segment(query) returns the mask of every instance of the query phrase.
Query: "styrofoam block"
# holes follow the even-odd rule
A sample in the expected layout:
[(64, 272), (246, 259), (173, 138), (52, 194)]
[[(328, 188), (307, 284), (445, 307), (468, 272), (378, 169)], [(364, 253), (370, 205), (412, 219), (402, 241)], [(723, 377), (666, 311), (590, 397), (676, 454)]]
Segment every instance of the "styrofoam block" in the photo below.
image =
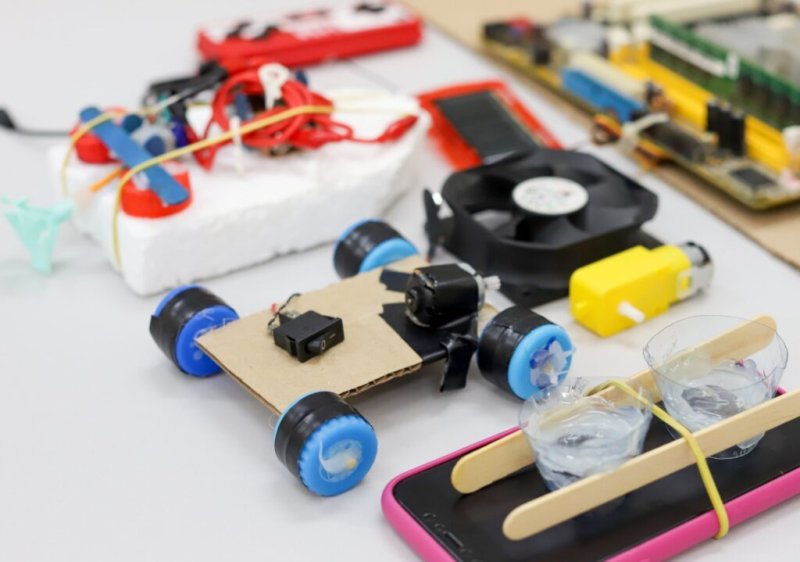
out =
[[(313, 151), (302, 151), (269, 158), (248, 150), (243, 151), (244, 175), (237, 172), (234, 149), (229, 145), (219, 152), (213, 169), (208, 173), (187, 158), (194, 198), (188, 209), (170, 217), (144, 220), (120, 213), (118, 227), (122, 275), (126, 283), (138, 294), (146, 295), (193, 281), (215, 276), (336, 239), (343, 229), (361, 218), (380, 215), (415, 180), (417, 154), (430, 123), (429, 116), (418, 108), (415, 98), (371, 92), (336, 92), (327, 94), (337, 100), (336, 119), (352, 126), (359, 137), (375, 137), (392, 121), (398, 118), (397, 108), (419, 114), (419, 120), (399, 141), (377, 144), (346, 142), (332, 143)], [(112, 223), (116, 181), (93, 196), (86, 188), (114, 169), (113, 165), (88, 165), (74, 158), (67, 169), (68, 193), (76, 200), (75, 225), (98, 243), (113, 266)], [(49, 158), (57, 191), (61, 193), (59, 173), (67, 146), (51, 148)]]

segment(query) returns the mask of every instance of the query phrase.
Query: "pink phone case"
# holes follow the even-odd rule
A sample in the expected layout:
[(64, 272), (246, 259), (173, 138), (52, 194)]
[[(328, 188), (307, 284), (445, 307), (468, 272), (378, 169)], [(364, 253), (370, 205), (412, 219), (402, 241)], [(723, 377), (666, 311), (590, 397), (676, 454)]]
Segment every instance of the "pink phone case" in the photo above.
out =
[[(428, 562), (441, 562), (454, 560), (451, 556), (395, 499), (394, 488), (401, 481), (437, 465), (448, 461), (502, 437), (517, 429), (513, 428), (408, 471), (394, 478), (384, 489), (381, 501), (384, 515), (399, 535), (411, 546), (422, 559)], [(714, 511), (709, 511), (658, 536), (641, 543), (608, 559), (617, 562), (633, 562), (645, 560), (651, 562), (668, 559), (714, 536), (719, 528)], [(732, 527), (800, 493), (800, 467), (730, 501), (725, 504)]]

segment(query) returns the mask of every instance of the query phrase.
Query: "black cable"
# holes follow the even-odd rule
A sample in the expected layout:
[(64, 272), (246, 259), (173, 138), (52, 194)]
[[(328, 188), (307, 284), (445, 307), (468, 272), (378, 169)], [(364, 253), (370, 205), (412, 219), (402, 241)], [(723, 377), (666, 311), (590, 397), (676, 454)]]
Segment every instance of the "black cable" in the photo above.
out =
[(68, 136), (70, 133), (66, 130), (61, 131), (55, 130), (31, 129), (18, 127), (5, 108), (0, 108), (0, 127), (14, 133), (27, 136), (50, 137), (61, 137)]

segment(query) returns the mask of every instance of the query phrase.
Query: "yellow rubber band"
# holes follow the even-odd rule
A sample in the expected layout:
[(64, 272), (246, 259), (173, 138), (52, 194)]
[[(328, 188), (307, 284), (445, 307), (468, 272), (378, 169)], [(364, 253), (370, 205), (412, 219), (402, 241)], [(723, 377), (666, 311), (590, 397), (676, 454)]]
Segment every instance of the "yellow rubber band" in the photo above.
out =
[(115, 111), (110, 111), (103, 113), (81, 125), (70, 137), (70, 143), (62, 163), (60, 171), (60, 180), (63, 196), (69, 196), (68, 190), (66, 173), (71, 157), (74, 152), (77, 142), (84, 136), (89, 133), (92, 129), (100, 124), (120, 116), (124, 116), (125, 112)]
[(588, 394), (594, 394), (604, 389), (612, 386), (622, 391), (642, 403), (647, 404), (656, 417), (679, 433), (686, 441), (696, 459), (697, 467), (703, 483), (719, 522), (719, 529), (714, 538), (719, 539), (723, 538), (729, 531), (729, 520), (728, 515), (712, 474), (708, 466), (706, 457), (693, 435), (690, 431), (661, 408), (647, 401), (634, 389), (625, 382), (618, 380), (610, 380), (589, 390)]

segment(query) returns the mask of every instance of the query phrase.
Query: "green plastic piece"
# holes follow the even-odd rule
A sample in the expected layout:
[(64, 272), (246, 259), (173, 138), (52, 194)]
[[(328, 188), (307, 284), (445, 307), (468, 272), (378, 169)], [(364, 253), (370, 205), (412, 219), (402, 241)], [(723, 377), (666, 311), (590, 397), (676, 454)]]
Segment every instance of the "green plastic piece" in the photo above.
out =
[(64, 199), (51, 208), (34, 207), (29, 205), (27, 197), (15, 200), (0, 196), (0, 208), (13, 227), (29, 254), (34, 268), (43, 273), (50, 273), (52, 269), (52, 254), (60, 224), (70, 217), (75, 207), (71, 199)]
[(775, 79), (771, 85), (773, 90), (777, 95), (789, 97), (792, 89), (791, 85), (785, 81), (781, 79)]

